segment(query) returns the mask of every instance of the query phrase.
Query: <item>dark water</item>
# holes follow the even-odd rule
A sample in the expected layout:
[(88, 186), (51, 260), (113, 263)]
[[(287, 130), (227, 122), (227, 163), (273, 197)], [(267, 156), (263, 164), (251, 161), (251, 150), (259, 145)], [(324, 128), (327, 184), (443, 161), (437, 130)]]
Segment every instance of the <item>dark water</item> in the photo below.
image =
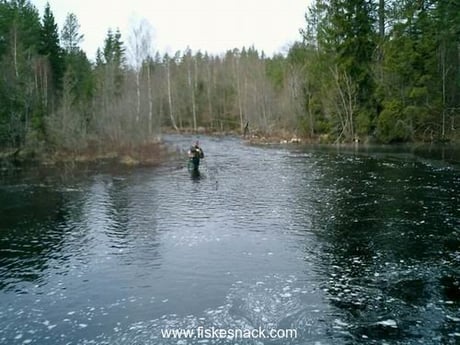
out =
[[(250, 147), (235, 139), (201, 138), (207, 159), (201, 165), (202, 176), (190, 176), (183, 161), (169, 163), (158, 169), (141, 168), (126, 172), (98, 173), (75, 176), (52, 174), (36, 177), (32, 174), (3, 178), (0, 191), (0, 344), (405, 344), (460, 344), (460, 167), (442, 161), (416, 157), (409, 153), (372, 150), (363, 153), (351, 151)], [(163, 329), (195, 329), (199, 326), (227, 329), (296, 329), (298, 338), (280, 339), (175, 339), (162, 337)], [(171, 144), (186, 150), (192, 138), (169, 137)]]

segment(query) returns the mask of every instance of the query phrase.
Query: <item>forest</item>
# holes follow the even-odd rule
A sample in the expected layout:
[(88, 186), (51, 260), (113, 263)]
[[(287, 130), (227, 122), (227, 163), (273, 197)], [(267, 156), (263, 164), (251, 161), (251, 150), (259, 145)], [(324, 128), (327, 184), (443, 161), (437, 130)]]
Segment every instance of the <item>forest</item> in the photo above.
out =
[(285, 135), (301, 137), (312, 142), (341, 143), (354, 141), (388, 143), (411, 142), (446, 142), (459, 140), (460, 86), (460, 3), (456, 0), (409, 0), (401, 1), (379, 0), (313, 0), (305, 16), (305, 26), (299, 29), (301, 38), (285, 52), (270, 56), (254, 47), (229, 48), (227, 52), (219, 56), (188, 49), (173, 55), (161, 54), (155, 49), (153, 37), (154, 22), (138, 21), (128, 37), (123, 37), (117, 28), (109, 28), (94, 61), (90, 61), (80, 46), (83, 38), (77, 16), (69, 12), (62, 28), (58, 28), (51, 8), (48, 4), (41, 17), (37, 8), (27, 0), (1, 0), (0, 5), (0, 148), (32, 152), (77, 151), (118, 147), (132, 147), (157, 141), (162, 132), (167, 130), (203, 132), (242, 133), (247, 124), (251, 134), (277, 137)]

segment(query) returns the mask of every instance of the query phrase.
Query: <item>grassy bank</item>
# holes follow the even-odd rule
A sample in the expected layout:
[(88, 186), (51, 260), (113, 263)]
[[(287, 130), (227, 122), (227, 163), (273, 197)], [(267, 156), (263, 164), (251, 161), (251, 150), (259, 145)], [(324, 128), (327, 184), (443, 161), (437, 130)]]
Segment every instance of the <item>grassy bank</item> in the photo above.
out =
[(89, 145), (83, 149), (38, 149), (30, 147), (25, 147), (21, 149), (5, 149), (0, 151), (0, 170), (8, 170), (23, 166), (57, 166), (62, 165), (78, 167), (80, 165), (107, 163), (113, 165), (118, 165), (127, 167), (136, 166), (158, 166), (170, 156), (168, 149), (164, 143), (160, 141), (156, 141), (135, 145), (120, 145), (114, 144), (101, 146), (93, 145)]

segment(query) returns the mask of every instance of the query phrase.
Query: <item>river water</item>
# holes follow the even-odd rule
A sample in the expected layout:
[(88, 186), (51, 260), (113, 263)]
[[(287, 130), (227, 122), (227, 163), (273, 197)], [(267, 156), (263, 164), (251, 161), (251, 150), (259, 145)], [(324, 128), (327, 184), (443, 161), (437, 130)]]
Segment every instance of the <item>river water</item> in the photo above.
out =
[[(184, 160), (173, 160), (158, 168), (138, 168), (126, 171), (71, 173), (24, 173), (3, 178), (0, 193), (0, 344), (303, 344), (460, 344), (460, 171), (458, 165), (401, 151), (384, 149), (354, 150), (246, 146), (239, 139), (201, 137), (201, 143), (206, 155), (199, 177), (189, 175)], [(169, 330), (196, 330), (200, 329), (278, 330), (276, 338), (204, 336), (178, 339), (164, 333)], [(180, 152), (186, 151), (192, 137), (169, 136), (165, 139)], [(295, 330), (296, 335), (283, 337), (282, 331)]]

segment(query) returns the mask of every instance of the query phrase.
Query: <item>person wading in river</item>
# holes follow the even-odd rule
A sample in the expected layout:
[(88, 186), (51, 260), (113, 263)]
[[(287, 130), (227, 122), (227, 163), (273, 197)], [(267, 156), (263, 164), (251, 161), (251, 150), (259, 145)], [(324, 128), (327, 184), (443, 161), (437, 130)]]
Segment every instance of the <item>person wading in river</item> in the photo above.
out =
[(193, 164), (193, 168), (194, 170), (198, 170), (200, 159), (204, 159), (204, 153), (202, 149), (199, 145), (199, 141), (197, 140), (190, 148), (188, 152), (188, 155), (190, 160)]

